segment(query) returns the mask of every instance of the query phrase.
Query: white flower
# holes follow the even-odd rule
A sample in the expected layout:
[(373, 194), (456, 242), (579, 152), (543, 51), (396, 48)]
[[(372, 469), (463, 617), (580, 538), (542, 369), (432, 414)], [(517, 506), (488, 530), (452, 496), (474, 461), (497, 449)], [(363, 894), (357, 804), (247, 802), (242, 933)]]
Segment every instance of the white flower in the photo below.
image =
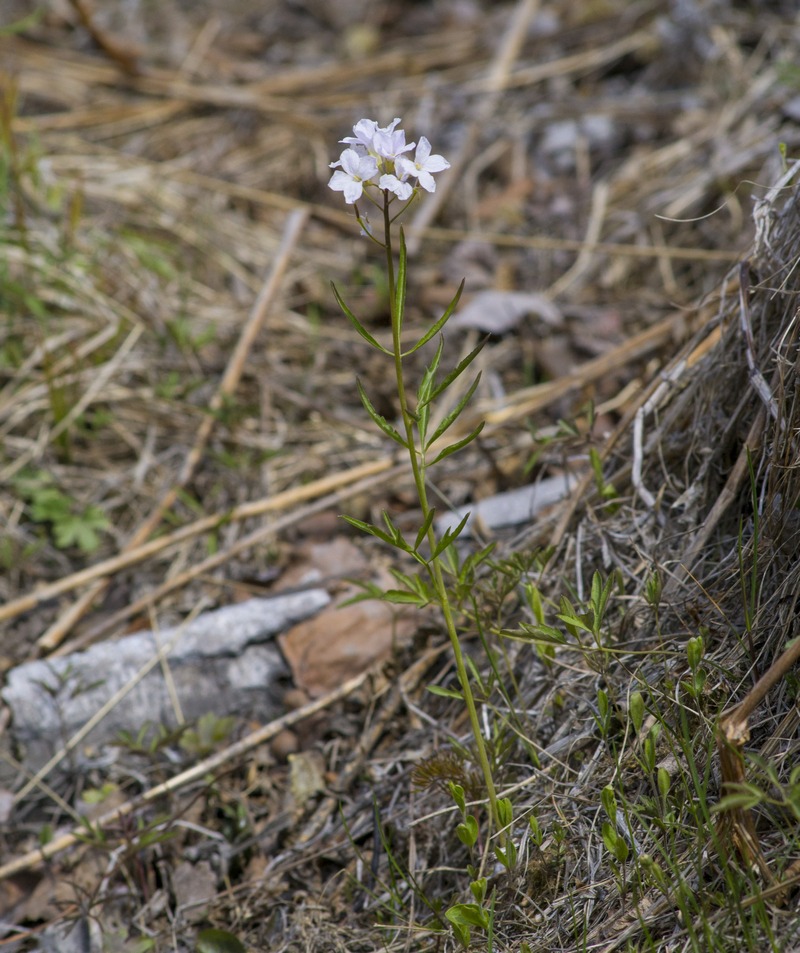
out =
[(370, 151), (388, 162), (393, 162), (404, 153), (414, 148), (415, 143), (405, 144), (405, 131), (401, 129), (394, 130), (394, 122), (392, 126), (376, 130), (372, 138), (372, 147)]
[(396, 169), (402, 174), (416, 177), (420, 186), (430, 192), (434, 192), (436, 185), (431, 173), (440, 172), (450, 167), (450, 163), (440, 155), (430, 155), (431, 147), (427, 137), (421, 137), (417, 146), (414, 161), (401, 155), (396, 158)]
[(334, 172), (328, 184), (333, 191), (343, 191), (346, 204), (353, 204), (361, 197), (365, 184), (369, 183), (378, 172), (378, 166), (377, 161), (373, 156), (361, 155), (353, 149), (347, 149), (342, 152), (339, 162), (331, 163), (332, 167), (341, 166), (341, 169)]
[(373, 141), (375, 134), (379, 132), (387, 134), (391, 134), (397, 124), (402, 120), (395, 118), (391, 124), (385, 127), (379, 127), (375, 120), (363, 119), (354, 125), (353, 130), (355, 136), (346, 137), (339, 142), (349, 145), (361, 154), (374, 152)]
[(380, 179), (378, 185), (380, 189), (391, 191), (399, 198), (404, 201), (411, 197), (413, 192), (413, 188), (410, 183), (400, 180), (397, 176), (390, 174), (383, 174)]

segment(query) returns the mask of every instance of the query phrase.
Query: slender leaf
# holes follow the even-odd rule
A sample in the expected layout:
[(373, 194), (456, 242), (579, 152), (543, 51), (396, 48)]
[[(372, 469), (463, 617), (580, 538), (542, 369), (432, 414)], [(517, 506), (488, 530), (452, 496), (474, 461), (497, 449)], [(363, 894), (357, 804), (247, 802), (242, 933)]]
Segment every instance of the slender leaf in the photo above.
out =
[(384, 601), (395, 604), (412, 604), (422, 608), (428, 605), (429, 601), (416, 593), (398, 589), (390, 589), (385, 591), (384, 596)]
[(402, 356), (406, 357), (412, 354), (423, 346), (435, 336), (441, 330), (450, 318), (458, 303), (465, 286), (465, 279), (462, 280), (453, 298), (441, 318), (436, 321), (434, 325), (420, 338), (412, 348), (407, 351), (403, 352)]
[(376, 410), (370, 400), (359, 379), (357, 377), (356, 381), (358, 392), (365, 409), (373, 421), (379, 428), (382, 432), (395, 442), (407, 449), (407, 444), (405, 440), (397, 430), (381, 415)]
[(347, 305), (336, 288), (335, 284), (331, 283), (332, 290), (339, 306), (359, 335), (367, 341), (372, 346), (388, 356), (393, 356), (392, 352), (379, 343), (363, 326)]
[(431, 557), (433, 559), (440, 555), (461, 533), (468, 522), (471, 512), (468, 512), (454, 529), (447, 529), (437, 543)]
[(402, 328), (406, 296), (407, 274), (407, 252), (404, 231), (402, 227), (400, 229), (400, 245), (398, 269), (395, 291), (395, 318), (398, 323), (398, 335)]
[(471, 364), (481, 351), (485, 345), (487, 339), (484, 339), (450, 372), (444, 378), (432, 391), (427, 400), (428, 403), (432, 402), (452, 384), (467, 368)]
[(387, 528), (392, 536), (393, 544), (398, 548), (409, 553), (413, 550), (405, 540), (400, 530), (393, 522), (388, 512), (384, 510), (382, 513), (382, 517)]
[(440, 339), (439, 345), (432, 360), (426, 369), (417, 391), (417, 411), (414, 417), (417, 424), (421, 444), (425, 445), (430, 413), (430, 395), (434, 387), (435, 375), (438, 369), (443, 351), (444, 341)]
[(414, 551), (418, 550), (426, 536), (435, 516), (435, 508), (431, 508), (429, 511), (418, 532), (415, 540)]
[(426, 369), (417, 391), (417, 397), (418, 405), (426, 404), (430, 402), (430, 395), (433, 389), (433, 385), (435, 374), (438, 369), (441, 359), (444, 343), (441, 338), (436, 352)]
[(471, 398), (477, 387), (481, 377), (480, 372), (476, 377), (465, 394), (461, 398), (453, 409), (445, 416), (429, 439), (424, 448), (427, 449), (440, 437), (444, 434), (460, 415), (464, 408)]
[(480, 434), (484, 427), (486, 421), (482, 421), (469, 435), (443, 449), (432, 462), (427, 465), (432, 466), (466, 446), (476, 438)]
[(426, 688), (430, 693), (441, 697), (463, 701), (463, 694), (458, 691), (441, 687), (436, 685), (430, 685)]
[(354, 527), (376, 537), (393, 546), (395, 545), (395, 540), (388, 534), (376, 526), (343, 514), (342, 518), (348, 523)]
[(421, 605), (427, 605), (436, 600), (436, 595), (432, 588), (426, 584), (424, 580), (417, 575), (412, 576), (393, 568), (390, 572), (400, 585), (404, 587), (406, 591), (416, 594), (419, 598)]

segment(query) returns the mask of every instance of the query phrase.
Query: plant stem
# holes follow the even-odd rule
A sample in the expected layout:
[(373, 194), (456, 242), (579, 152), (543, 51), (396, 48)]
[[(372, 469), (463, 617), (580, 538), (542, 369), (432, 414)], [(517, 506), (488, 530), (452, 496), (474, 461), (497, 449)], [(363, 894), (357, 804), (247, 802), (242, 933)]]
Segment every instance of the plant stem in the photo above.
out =
[[(402, 363), (401, 332), (403, 315), (398, 312), (396, 293), (394, 264), (390, 231), (389, 192), (384, 192), (384, 230), (391, 317), (393, 353), (398, 397), (412, 472), (423, 519), (427, 521), (431, 508), (428, 501), (425, 480), (425, 466), (424, 450), (417, 450), (414, 427), (414, 418), (409, 410)], [(451, 645), (458, 678), (467, 709), (478, 758), (488, 794), (491, 824), (499, 829), (496, 788), (464, 659), (439, 558), (430, 559), (429, 567)], [(427, 539), (431, 552), (435, 551), (436, 537), (432, 523), (428, 530)], [(505, 842), (505, 836), (500, 832), (501, 847)]]

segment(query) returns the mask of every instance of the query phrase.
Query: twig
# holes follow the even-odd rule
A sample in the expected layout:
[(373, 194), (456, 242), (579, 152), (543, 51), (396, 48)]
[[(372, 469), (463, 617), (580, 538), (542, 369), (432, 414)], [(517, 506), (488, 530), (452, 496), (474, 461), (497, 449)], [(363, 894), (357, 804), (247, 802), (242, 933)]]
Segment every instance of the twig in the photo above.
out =
[(136, 54), (111, 37), (104, 31), (98, 27), (93, 18), (86, 0), (69, 0), (82, 24), (94, 41), (110, 59), (114, 62), (129, 76), (136, 76), (140, 74)]

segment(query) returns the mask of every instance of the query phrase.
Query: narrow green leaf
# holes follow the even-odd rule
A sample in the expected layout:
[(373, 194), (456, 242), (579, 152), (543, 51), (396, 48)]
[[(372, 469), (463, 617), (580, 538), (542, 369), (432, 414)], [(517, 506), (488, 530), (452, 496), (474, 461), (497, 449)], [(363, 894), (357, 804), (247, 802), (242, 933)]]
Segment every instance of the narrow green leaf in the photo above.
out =
[(373, 421), (379, 428), (386, 435), (395, 442), (407, 449), (407, 444), (405, 440), (401, 435), (383, 416), (378, 413), (369, 399), (358, 377), (356, 381), (358, 392), (363, 406)]
[(438, 439), (444, 434), (460, 415), (467, 403), (469, 402), (475, 391), (482, 375), (479, 373), (474, 380), (466, 392), (461, 398), (453, 409), (445, 416), (429, 439), (425, 445), (426, 450)]
[(430, 395), (433, 389), (436, 374), (441, 358), (444, 341), (440, 339), (439, 345), (433, 359), (425, 371), (417, 392), (417, 405), (414, 417), (417, 424), (421, 444), (425, 446), (430, 413)]
[(577, 635), (578, 630), (584, 631), (588, 633), (592, 633), (592, 628), (576, 614), (559, 613), (555, 616), (566, 624), (572, 635)]
[(442, 537), (437, 543), (431, 557), (433, 559), (439, 556), (452, 542), (456, 540), (463, 530), (470, 517), (471, 512), (468, 512), (454, 529), (450, 530), (446, 530)]
[(415, 539), (414, 550), (417, 551), (425, 538), (432, 523), (435, 515), (435, 508), (431, 508), (428, 513), (419, 530)]
[(432, 402), (442, 393), (466, 370), (479, 354), (485, 345), (487, 339), (484, 339), (451, 371), (445, 376), (441, 382), (437, 384), (427, 399), (428, 403)]
[(641, 691), (636, 690), (631, 692), (629, 700), (628, 709), (635, 732), (638, 736), (644, 720), (645, 706), (644, 699)]
[(616, 821), (617, 805), (615, 794), (612, 785), (606, 785), (601, 792), (601, 802), (608, 816), (612, 821)]
[(415, 605), (422, 608), (428, 605), (428, 600), (418, 594), (404, 590), (394, 589), (385, 590), (384, 597), (384, 601), (395, 604), (404, 604)]
[(400, 530), (396, 527), (387, 511), (382, 511), (382, 517), (388, 530), (391, 535), (393, 544), (398, 548), (406, 552), (410, 552), (411, 548), (406, 542)]
[(353, 326), (359, 335), (367, 341), (372, 346), (388, 356), (393, 356), (392, 352), (379, 343), (363, 326), (348, 307), (336, 288), (335, 284), (331, 283), (334, 296), (341, 309)]
[(404, 231), (402, 227), (400, 229), (400, 244), (398, 268), (395, 290), (395, 318), (398, 323), (398, 334), (402, 328), (406, 296), (407, 274), (407, 252)]
[(462, 280), (456, 293), (441, 318), (437, 320), (433, 326), (420, 338), (412, 348), (402, 354), (402, 357), (406, 357), (412, 354), (423, 346), (435, 336), (444, 326), (452, 315), (458, 303), (465, 286), (465, 279)]
[(435, 685), (430, 685), (426, 688), (430, 693), (441, 697), (458, 700), (463, 702), (463, 696), (461, 692)]
[(466, 668), (468, 668), (473, 680), (480, 690), (483, 695), (487, 694), (486, 686), (474, 661), (468, 655), (465, 659)]
[(520, 641), (538, 642), (550, 645), (564, 645), (566, 641), (564, 634), (559, 630), (545, 624), (540, 624), (532, 625), (528, 623), (521, 623), (519, 632), (512, 630), (501, 630), (500, 635)]
[(422, 405), (430, 402), (429, 398), (432, 391), (435, 374), (439, 367), (443, 351), (444, 341), (440, 339), (436, 352), (428, 365), (418, 388), (417, 395), (418, 405)]
[(765, 800), (764, 793), (756, 786), (745, 782), (735, 785), (736, 789), (730, 793), (723, 796), (717, 804), (713, 806), (712, 811), (716, 813), (723, 811), (739, 809), (752, 809)]
[(360, 587), (363, 591), (339, 603), (339, 605), (345, 606), (368, 600), (384, 601), (384, 591), (381, 587), (371, 582), (352, 578), (345, 580), (352, 584)]
[(376, 526), (343, 514), (342, 518), (352, 526), (378, 538), (382, 540), (390, 545), (394, 546), (395, 542), (393, 538)]
[(482, 421), (469, 435), (443, 449), (429, 465), (432, 466), (466, 446), (476, 438), (480, 434), (484, 427), (486, 421)]

